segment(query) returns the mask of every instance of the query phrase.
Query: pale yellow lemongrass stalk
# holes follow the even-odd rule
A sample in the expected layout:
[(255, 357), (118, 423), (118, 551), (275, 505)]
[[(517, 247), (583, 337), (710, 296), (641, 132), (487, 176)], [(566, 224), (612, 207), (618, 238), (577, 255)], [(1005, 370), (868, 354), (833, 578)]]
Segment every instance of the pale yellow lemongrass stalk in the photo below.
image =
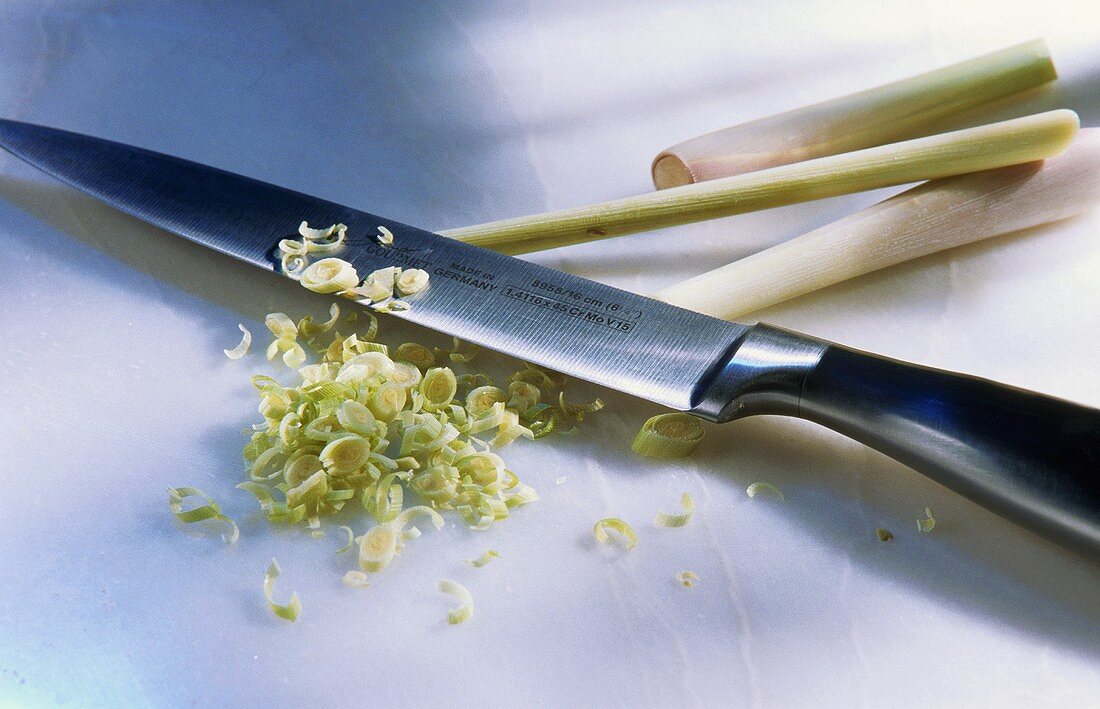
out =
[(654, 298), (726, 320), (882, 268), (953, 247), (1070, 217), (1100, 204), (1100, 128), (1084, 128), (1063, 154), (1045, 161), (932, 181), (786, 242), (659, 291)]
[(734, 126), (686, 140), (658, 154), (651, 169), (656, 187), (663, 188), (718, 178), (927, 135), (937, 126), (940, 131), (962, 126), (960, 121), (974, 116), (974, 110), (1056, 79), (1056, 73), (1045, 42), (1040, 39), (868, 90)]
[(1062, 109), (962, 130), (851, 152), (597, 204), (439, 232), (447, 236), (507, 254), (516, 254), (595, 240), (889, 186), (997, 168), (1046, 158), (1063, 151), (1079, 128), (1076, 113)]

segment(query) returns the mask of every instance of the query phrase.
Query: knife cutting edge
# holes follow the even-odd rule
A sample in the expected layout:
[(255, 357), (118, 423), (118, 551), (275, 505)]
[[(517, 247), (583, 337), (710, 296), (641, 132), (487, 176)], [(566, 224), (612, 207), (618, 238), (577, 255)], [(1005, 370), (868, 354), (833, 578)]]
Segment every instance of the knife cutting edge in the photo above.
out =
[(1100, 410), (974, 377), (903, 363), (763, 324), (750, 327), (723, 321), (398, 223), (354, 209), (182, 159), (84, 135), (0, 119), (0, 146), (45, 172), (137, 218), (270, 271), (279, 272), (275, 246), (301, 222), (347, 224), (351, 234), (370, 234), (383, 225), (396, 235), (391, 247), (364, 238), (352, 239), (340, 256), (364, 273), (388, 266), (425, 269), (433, 276), (430, 288), (409, 298), (413, 308), (394, 316), (578, 377), (717, 422), (763, 414), (794, 416), (816, 422), (879, 450), (991, 510), (1092, 558), (1100, 557)]

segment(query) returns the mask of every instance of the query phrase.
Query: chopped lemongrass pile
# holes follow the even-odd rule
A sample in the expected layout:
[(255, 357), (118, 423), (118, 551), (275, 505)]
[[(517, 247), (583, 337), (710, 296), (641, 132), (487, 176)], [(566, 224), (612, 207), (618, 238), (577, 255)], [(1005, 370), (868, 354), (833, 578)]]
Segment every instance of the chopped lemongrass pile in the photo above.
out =
[(274, 589), (275, 581), (281, 572), (279, 565), (273, 558), (265, 575), (263, 586), (264, 595), (272, 612), (276, 615), (292, 622), (298, 618), (301, 610), (301, 603), (297, 593), (293, 591), (289, 601), (286, 605), (277, 604), (274, 600)]
[[(357, 507), (369, 521), (357, 536), (354, 526), (337, 527), (346, 540), (335, 552), (354, 551), (358, 567), (343, 575), (346, 586), (369, 587), (370, 575), (384, 570), (422, 530), (414, 523), (425, 519), (438, 530), (446, 523), (440, 512), (451, 512), (472, 530), (484, 530), (511, 515), (514, 509), (540, 499), (533, 488), (521, 482), (497, 451), (519, 438), (539, 439), (553, 432), (573, 432), (586, 414), (603, 408), (601, 400), (581, 404), (567, 402), (564, 393), (565, 377), (527, 364), (498, 388), (486, 373), (457, 373), (445, 364), (467, 365), (481, 348), (455, 339), (452, 350), (435, 350), (409, 341), (394, 349), (378, 341), (378, 319), (368, 311), (363, 319), (354, 311), (341, 321), (340, 307), (334, 303), (323, 323), (306, 316), (297, 322), (284, 313), (269, 313), (264, 324), (274, 337), (265, 351), (268, 360), (278, 358), (297, 375), (292, 384), (267, 375), (252, 376), (263, 421), (252, 426), (244, 450), (248, 479), (236, 486), (253, 495), (269, 522), (305, 526), (316, 539), (326, 535), (321, 519)], [(284, 271), (312, 291), (341, 295), (378, 311), (397, 311), (411, 307), (393, 294), (414, 295), (427, 287), (427, 271), (386, 266), (361, 281), (354, 265), (329, 255), (311, 263), (311, 255), (337, 252), (348, 238), (344, 224), (316, 230), (303, 221), (299, 229), (300, 239), (285, 239), (278, 243)], [(170, 488), (169, 509), (180, 521), (189, 523), (212, 519), (231, 526), (226, 542), (237, 541), (238, 527), (206, 493), (187, 487)], [(281, 570), (273, 559), (264, 580), (264, 594), (274, 614), (294, 621), (301, 610), (296, 592), (285, 605), (274, 603), (274, 583)], [(472, 614), (472, 599), (463, 587), (445, 580), (439, 587), (464, 602), (448, 615), (452, 623), (462, 622)], [(243, 340), (225, 355), (238, 360), (250, 349), (251, 333), (242, 325)], [(479, 568), (500, 555), (491, 549), (468, 563)], [(392, 244), (392, 233), (379, 226), (377, 241)], [(637, 539), (623, 522), (625, 531), (608, 522), (633, 545)], [(204, 503), (184, 510), (187, 497), (198, 497)], [(339, 332), (354, 323), (356, 332)]]
[(691, 571), (684, 571), (677, 574), (677, 581), (685, 587), (690, 588), (694, 587), (694, 582), (701, 580), (698, 575)]
[(936, 520), (931, 509), (926, 507), (925, 510), (925, 518), (917, 520), (917, 526), (919, 531), (923, 533), (931, 533), (934, 529), (936, 525)]
[(437, 587), (439, 591), (453, 596), (460, 601), (461, 605), (448, 611), (448, 622), (451, 624), (459, 624), (469, 619), (473, 613), (473, 598), (469, 591), (462, 585), (450, 580), (443, 579), (438, 582)]
[(876, 528), (876, 534), (878, 538), (881, 542), (888, 542), (894, 538), (894, 535), (890, 531), (883, 528)]
[(636, 452), (648, 457), (667, 459), (684, 457), (691, 454), (704, 436), (704, 431), (699, 419), (684, 413), (668, 413), (655, 416), (647, 420), (632, 442), (632, 449)]
[(230, 359), (235, 360), (240, 358), (246, 354), (250, 348), (252, 340), (252, 333), (242, 324), (237, 325), (242, 333), (242, 338), (239, 344), (233, 348), (224, 350), (225, 355)]
[[(220, 507), (211, 497), (201, 490), (191, 487), (184, 487), (174, 488), (168, 487), (169, 497), (168, 504), (170, 512), (181, 522), (190, 524), (212, 519), (224, 523), (229, 526), (229, 532), (222, 535), (224, 541), (228, 544), (235, 543), (239, 537), (239, 529), (235, 521), (221, 512)], [(202, 500), (203, 504), (183, 510), (183, 501), (190, 497), (195, 497)]]
[(675, 514), (663, 512), (658, 512), (654, 521), (655, 525), (659, 527), (681, 527), (687, 524), (690, 520), (694, 511), (694, 502), (686, 491), (681, 498), (682, 513)]
[(611, 543), (612, 538), (608, 530), (615, 532), (616, 537), (624, 544), (627, 550), (631, 550), (637, 545), (637, 535), (633, 528), (627, 523), (621, 519), (615, 518), (606, 518), (596, 522), (593, 528), (593, 532), (597, 540), (604, 544)]
[(488, 564), (493, 558), (500, 558), (500, 553), (492, 549), (489, 549), (476, 559), (466, 559), (465, 563), (475, 568), (481, 568)]
[(763, 492), (768, 493), (776, 497), (781, 501), (785, 501), (784, 493), (775, 485), (769, 482), (763, 481), (751, 483), (746, 489), (746, 493), (750, 498), (754, 497)]
[[(537, 493), (509, 469), (497, 450), (519, 438), (544, 437), (564, 423), (573, 424), (603, 404), (568, 404), (560, 392), (565, 379), (528, 365), (512, 376), (507, 392), (482, 373), (458, 375), (423, 344), (405, 343), (393, 350), (377, 341), (378, 320), (368, 312), (358, 331), (343, 335), (339, 307), (334, 304), (326, 321), (317, 324), (309, 316), (296, 323), (284, 313), (272, 313), (265, 321), (275, 338), (268, 354), (302, 352), (301, 363), (294, 357), (297, 382), (288, 385), (261, 374), (253, 377), (263, 421), (253, 426), (243, 454), (248, 464), (248, 480), (237, 486), (253, 495), (271, 523), (304, 524), (317, 536), (323, 536), (322, 519), (355, 506), (371, 521), (360, 533), (348, 526), (340, 528), (346, 540), (337, 553), (355, 548), (359, 568), (344, 579), (348, 585), (363, 586), (368, 575), (383, 571), (402, 551), (405, 543), (421, 535), (412, 522), (424, 517), (438, 529), (445, 523), (439, 512), (453, 512), (468, 528), (481, 531), (510, 516), (513, 509), (538, 499)], [(466, 346), (456, 340), (450, 359), (464, 365), (476, 350), (467, 347), (462, 357), (453, 356)], [(318, 360), (306, 365), (306, 352), (312, 352)], [(478, 561), (487, 562), (496, 551)]]

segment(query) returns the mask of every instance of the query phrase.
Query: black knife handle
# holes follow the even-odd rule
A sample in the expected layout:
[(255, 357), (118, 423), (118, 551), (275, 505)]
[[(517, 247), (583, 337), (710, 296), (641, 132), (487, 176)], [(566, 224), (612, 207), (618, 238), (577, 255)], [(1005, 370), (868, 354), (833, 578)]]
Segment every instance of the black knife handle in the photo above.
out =
[(818, 423), (880, 451), (978, 503), (1053, 540), (1093, 558), (1100, 559), (1100, 410), (979, 378), (901, 362), (759, 324), (749, 331), (716, 381), (728, 402), (711, 419), (726, 420), (756, 414), (792, 415)]

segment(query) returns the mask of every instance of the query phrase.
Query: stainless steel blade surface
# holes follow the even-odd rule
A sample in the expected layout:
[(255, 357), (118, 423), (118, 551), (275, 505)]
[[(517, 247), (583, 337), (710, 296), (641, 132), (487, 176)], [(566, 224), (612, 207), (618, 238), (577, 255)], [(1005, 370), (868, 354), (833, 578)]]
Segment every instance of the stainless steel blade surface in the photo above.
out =
[[(277, 273), (277, 241), (294, 234), (303, 219), (314, 225), (347, 224), (350, 243), (335, 255), (354, 264), (361, 276), (388, 265), (423, 269), (431, 273), (428, 289), (407, 299), (413, 307), (396, 316), (582, 379), (679, 409), (691, 409), (707, 381), (746, 328), (460, 242), (364, 212), (189, 161), (106, 140), (35, 125), (0, 119), (0, 145), (28, 163), (124, 212), (192, 240)], [(391, 247), (378, 244), (373, 237), (378, 226), (388, 227), (396, 237)]]

